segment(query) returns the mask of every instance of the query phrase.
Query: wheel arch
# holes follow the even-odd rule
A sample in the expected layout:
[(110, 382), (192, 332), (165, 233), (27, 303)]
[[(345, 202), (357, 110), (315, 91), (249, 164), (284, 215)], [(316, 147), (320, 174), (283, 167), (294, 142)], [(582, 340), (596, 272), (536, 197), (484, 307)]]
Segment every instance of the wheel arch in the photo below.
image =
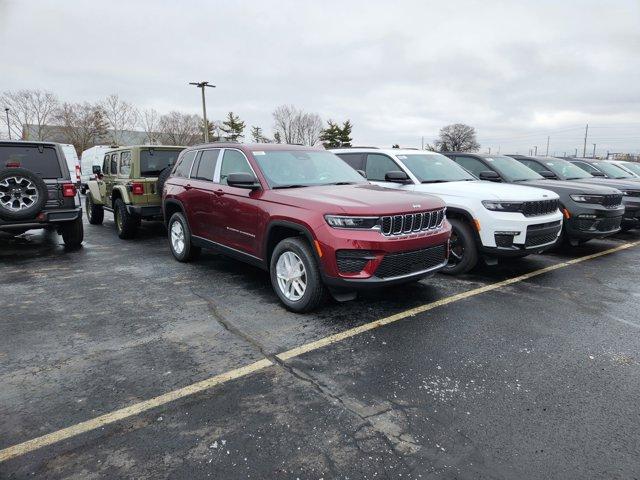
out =
[(477, 228), (475, 220), (471, 214), (471, 213), (466, 210), (456, 207), (451, 207), (447, 206), (446, 215), (448, 219), (457, 219), (469, 224), (473, 233), (476, 242), (480, 248), (482, 245), (481, 239)]
[(294, 222), (283, 220), (275, 220), (270, 222), (267, 228), (263, 247), (265, 262), (268, 268), (270, 267), (271, 257), (274, 249), (279, 242), (286, 238), (297, 237), (301, 236), (306, 239), (310, 246), (316, 260), (320, 265), (318, 253), (315, 247), (315, 240), (310, 230), (304, 225)]

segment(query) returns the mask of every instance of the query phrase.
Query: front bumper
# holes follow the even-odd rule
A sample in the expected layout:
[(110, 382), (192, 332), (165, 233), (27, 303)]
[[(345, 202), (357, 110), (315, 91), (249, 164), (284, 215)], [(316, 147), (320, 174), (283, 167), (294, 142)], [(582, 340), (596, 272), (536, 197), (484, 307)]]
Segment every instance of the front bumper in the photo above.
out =
[(49, 226), (62, 224), (74, 221), (82, 217), (82, 208), (78, 207), (73, 209), (47, 210), (41, 212), (33, 219), (17, 221), (11, 220), (4, 220), (0, 219), (0, 231), (26, 230), (43, 228)]
[[(345, 287), (350, 289), (371, 288), (408, 282), (434, 273), (446, 266), (448, 254), (448, 244), (451, 232), (451, 225), (445, 220), (441, 227), (435, 230), (388, 237), (377, 231), (365, 231), (336, 229), (323, 225), (316, 226), (315, 230), (320, 250), (322, 254), (319, 258), (324, 283), (332, 287)], [(362, 252), (366, 257), (361, 270), (350, 272), (344, 272), (338, 267), (337, 255), (339, 251)]]
[(625, 209), (622, 222), (622, 226), (626, 228), (636, 228), (640, 227), (640, 203), (637, 197), (624, 197), (623, 202)]
[(608, 208), (597, 205), (586, 206), (582, 204), (573, 203), (569, 212), (571, 217), (565, 221), (565, 235), (571, 239), (585, 240), (597, 238), (602, 238), (618, 232), (625, 212), (625, 207), (621, 206), (617, 208)]

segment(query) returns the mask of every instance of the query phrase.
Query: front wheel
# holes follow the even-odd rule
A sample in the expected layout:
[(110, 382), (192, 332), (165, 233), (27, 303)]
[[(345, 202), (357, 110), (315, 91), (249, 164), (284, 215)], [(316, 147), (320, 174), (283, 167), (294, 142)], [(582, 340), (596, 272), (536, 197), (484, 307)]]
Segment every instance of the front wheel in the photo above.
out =
[(469, 271), (475, 267), (478, 261), (478, 253), (475, 240), (474, 235), (468, 223), (458, 219), (449, 219), (452, 229), (450, 243), (450, 250), (448, 263), (442, 271), (445, 274), (455, 275), (465, 273)]
[(90, 192), (85, 199), (85, 205), (87, 217), (90, 224), (95, 225), (100, 225), (103, 223), (104, 215), (104, 210), (102, 205), (96, 205), (93, 201)]
[(275, 247), (270, 262), (270, 276), (273, 289), (287, 309), (299, 313), (308, 312), (318, 307), (325, 298), (326, 290), (320, 275), (319, 267), (308, 243), (300, 238), (285, 238)]
[(191, 233), (186, 219), (182, 213), (176, 212), (171, 217), (168, 223), (168, 237), (170, 249), (174, 257), (181, 262), (187, 262), (196, 258), (201, 252), (200, 248), (193, 245), (191, 241)]

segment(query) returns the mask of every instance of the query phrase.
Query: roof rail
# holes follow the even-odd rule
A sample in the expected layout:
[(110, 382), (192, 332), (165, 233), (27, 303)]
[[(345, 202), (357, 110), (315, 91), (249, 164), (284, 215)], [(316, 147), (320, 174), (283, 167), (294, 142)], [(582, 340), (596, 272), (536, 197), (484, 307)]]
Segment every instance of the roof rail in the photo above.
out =
[(379, 149), (379, 147), (373, 146), (357, 146), (353, 145), (355, 146), (348, 146), (332, 147), (328, 148), (328, 150), (339, 149), (358, 149), (356, 148), (365, 149), (363, 148), (370, 149)]

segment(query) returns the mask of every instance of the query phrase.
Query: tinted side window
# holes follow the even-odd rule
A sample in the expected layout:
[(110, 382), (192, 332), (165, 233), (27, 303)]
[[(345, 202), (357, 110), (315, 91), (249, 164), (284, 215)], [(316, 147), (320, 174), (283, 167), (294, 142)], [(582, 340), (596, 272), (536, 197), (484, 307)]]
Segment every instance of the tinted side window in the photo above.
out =
[(397, 171), (401, 170), (393, 160), (385, 155), (379, 154), (368, 154), (366, 164), (366, 176), (368, 180), (377, 181), (385, 181), (385, 176), (388, 171)]
[(119, 171), (121, 176), (129, 176), (131, 171), (131, 152), (127, 151), (121, 153), (120, 165), (120, 169)]
[(175, 177), (188, 178), (190, 173), (192, 164), (195, 157), (198, 151), (189, 151), (180, 158), (177, 163), (172, 175)]
[(244, 154), (237, 150), (228, 149), (224, 151), (221, 168), (220, 177), (220, 184), (227, 184), (227, 178), (230, 173), (247, 173), (254, 174)]
[(198, 162), (197, 168), (194, 167), (191, 177), (201, 180), (212, 181), (213, 179), (218, 157), (220, 150), (218, 149), (214, 149), (212, 150), (207, 150), (203, 151)]
[(360, 153), (341, 153), (337, 155), (349, 165), (353, 168), (357, 170), (364, 170), (364, 154)]
[(110, 168), (110, 172), (112, 175), (117, 173), (117, 163), (118, 153), (113, 153), (115, 154), (111, 154)]
[(475, 176), (479, 177), (480, 172), (485, 171), (492, 170), (478, 159), (472, 157), (462, 156), (456, 156), (454, 160), (461, 166)]
[(110, 157), (109, 155), (105, 155), (103, 163), (102, 172), (104, 174), (108, 174), (109, 172), (110, 161)]

